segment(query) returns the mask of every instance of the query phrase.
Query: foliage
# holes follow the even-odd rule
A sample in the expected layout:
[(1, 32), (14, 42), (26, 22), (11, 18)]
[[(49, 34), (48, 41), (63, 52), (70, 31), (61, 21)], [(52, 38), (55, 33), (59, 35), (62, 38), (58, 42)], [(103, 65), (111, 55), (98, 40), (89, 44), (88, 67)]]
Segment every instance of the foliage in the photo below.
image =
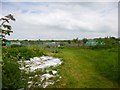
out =
[(50, 48), (50, 45), (45, 46), (48, 48)]
[(1, 24), (0, 27), (1, 37), (0, 35), (1, 38), (5, 38), (5, 35), (11, 35), (9, 34), (13, 32), (12, 29), (12, 28), (9, 24), (10, 20), (15, 21), (15, 17), (14, 19), (13, 15), (10, 14), (0, 19)]
[(3, 48), (3, 52), (2, 56), (3, 60), (3, 62), (2, 66), (3, 64), (2, 69), (2, 84), (4, 89), (11, 89), (20, 88), (21, 87), (23, 82), (22, 82), (21, 78), (22, 80), (21, 73), (20, 72), (18, 62), (17, 64), (18, 57), (15, 57), (10, 54), (8, 50)]
[(94, 49), (107, 49), (115, 47), (118, 47), (119, 42), (118, 44), (118, 39), (117, 39), (114, 37), (108, 37), (110, 38), (106, 37), (108, 38), (105, 38), (101, 39), (103, 38), (98, 38), (96, 41), (99, 43), (103, 42), (105, 44), (102, 45), (98, 44), (94, 46), (90, 46), (89, 48)]
[(53, 50), (52, 53), (58, 53), (60, 51), (56, 50)]
[(76, 38), (72, 40), (74, 41), (72, 42), (77, 43), (78, 42), (78, 38)]
[(68, 44), (71, 44), (71, 40), (68, 40)]
[(10, 48), (3, 48), (2, 51), (3, 55), (2, 53), (3, 62), (2, 66), (3, 65), (2, 75), (3, 81), (2, 79), (3, 89), (12, 89), (10, 90), (17, 89), (23, 87), (25, 87), (26, 83), (25, 85), (26, 81), (24, 80), (23, 79), (24, 75), (24, 71), (22, 74), (19, 68), (19, 64), (17, 63), (18, 62), (16, 61), (29, 59), (36, 56), (40, 56), (44, 55), (43, 49), (42, 51), (40, 48), (34, 47), (16, 47), (12, 48), (8, 47)]
[(82, 40), (84, 44), (89, 40), (86, 38), (85, 38)]
[(19, 69), (19, 65), (17, 64), (18, 63), (13, 60), (10, 60), (6, 59), (6, 61), (4, 57), (4, 63), (2, 64), (4, 64), (2, 68), (3, 69), (2, 72), (2, 84), (4, 89), (13, 89), (22, 87), (24, 82), (23, 83), (22, 78), (21, 73)]
[(65, 46), (61, 46), (57, 48), (63, 49), (64, 47)]

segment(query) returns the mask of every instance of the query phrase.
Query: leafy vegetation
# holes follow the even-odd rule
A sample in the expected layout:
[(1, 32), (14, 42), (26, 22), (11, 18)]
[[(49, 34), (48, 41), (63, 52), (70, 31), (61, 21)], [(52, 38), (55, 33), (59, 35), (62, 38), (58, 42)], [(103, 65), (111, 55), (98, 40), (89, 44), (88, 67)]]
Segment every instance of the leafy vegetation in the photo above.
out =
[[(105, 43), (104, 45), (86, 46), (84, 45), (80, 47), (81, 46), (76, 46), (72, 47), (66, 46), (63, 44), (62, 43), (60, 47), (51, 47), (45, 46), (47, 47), (35, 46), (24, 46), (14, 45), (10, 47), (4, 47), (2, 50), (3, 55), (2, 53), (3, 63), (2, 61), (3, 69), (2, 73), (3, 81), (3, 88), (5, 89), (26, 88), (28, 79), (27, 81), (28, 76), (35, 76), (33, 75), (37, 73), (41, 73), (41, 71), (36, 71), (38, 72), (28, 74), (28, 75), (23, 72), (21, 72), (19, 68), (19, 63), (18, 65), (17, 61), (22, 60), (27, 60), (33, 57), (38, 57), (43, 55), (47, 55), (57, 57), (62, 58), (63, 62), (63, 64), (62, 65), (58, 67), (58, 70), (61, 76), (62, 76), (61, 80), (54, 85), (52, 86), (47, 87), (50, 88), (114, 88), (119, 87), (120, 80), (119, 82), (118, 79), (120, 78), (119, 75), (120, 70), (119, 72), (118, 57), (119, 47), (118, 40), (115, 38), (111, 37), (109, 38), (97, 39), (99, 42), (104, 41)], [(67, 44), (73, 44), (72, 41), (68, 41), (69, 43)], [(77, 43), (78, 45), (78, 41), (73, 43)], [(34, 81), (37, 81), (36, 77)], [(33, 87), (37, 87), (35, 84)], [(36, 44), (35, 40), (34, 43), (35, 44)], [(33, 42), (31, 41), (30, 41), (31, 43)], [(37, 43), (39, 43), (38, 40)]]
[(3, 51), (2, 57), (3, 59), (2, 66), (3, 64), (2, 71), (2, 77), (3, 81), (2, 79), (3, 88), (6, 89), (15, 89), (15, 88), (17, 89), (22, 87), (26, 87), (25, 86), (26, 81), (24, 80), (22, 80), (24, 76), (24, 71), (22, 74), (19, 68), (19, 64), (16, 62), (20, 60), (25, 60), (33, 57), (38, 56), (44, 55), (44, 53), (42, 49), (35, 47), (15, 47), (13, 48), (3, 48), (2, 52)]
[(13, 15), (10, 14), (2, 18), (0, 18), (1, 25), (0, 26), (0, 34), (1, 32), (0, 38), (5, 38), (6, 35), (10, 35), (10, 33), (14, 32), (10, 29), (12, 29), (11, 25), (8, 25), (10, 21), (10, 20), (15, 21), (15, 17), (14, 19)]

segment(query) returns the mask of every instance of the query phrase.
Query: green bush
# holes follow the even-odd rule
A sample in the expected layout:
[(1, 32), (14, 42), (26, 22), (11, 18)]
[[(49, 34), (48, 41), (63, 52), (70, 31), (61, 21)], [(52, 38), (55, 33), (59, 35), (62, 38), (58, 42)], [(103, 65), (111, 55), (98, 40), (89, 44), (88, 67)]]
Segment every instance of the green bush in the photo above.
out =
[(116, 47), (118, 47), (118, 45), (97, 45), (93, 46), (89, 46), (86, 48), (93, 49), (108, 49)]
[(40, 48), (36, 47), (16, 47), (12, 48), (8, 47), (7, 48), (3, 48), (2, 51), (3, 64), (2, 71), (2, 79), (3, 89), (11, 89), (11, 90), (20, 88), (24, 88), (26, 84), (25, 83), (27, 82), (22, 80), (24, 75), (24, 73), (21, 73), (20, 69), (19, 68), (19, 64), (16, 62), (20, 60), (25, 60), (29, 59), (33, 57), (37, 57), (38, 55), (38, 57), (44, 55), (43, 49), (42, 51)]
[(58, 53), (60, 51), (56, 50), (53, 50), (52, 53)]
[(19, 64), (14, 60), (18, 58), (11, 59), (13, 58), (3, 57), (3, 61), (2, 74), (2, 83), (3, 87), (2, 85), (3, 89), (11, 89), (11, 90), (16, 88), (20, 88), (23, 87), (24, 83), (22, 80), (21, 72), (19, 68)]
[(50, 48), (50, 46), (48, 45), (45, 47)]

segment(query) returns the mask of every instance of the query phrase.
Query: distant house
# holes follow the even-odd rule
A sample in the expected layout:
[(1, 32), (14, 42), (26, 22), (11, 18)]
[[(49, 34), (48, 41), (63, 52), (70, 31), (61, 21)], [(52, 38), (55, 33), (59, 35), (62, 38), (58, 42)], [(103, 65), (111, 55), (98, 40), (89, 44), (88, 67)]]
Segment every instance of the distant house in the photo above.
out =
[(11, 42), (10, 41), (6, 39), (2, 39), (2, 46), (7, 46), (7, 47), (11, 46)]
[(10, 41), (6, 41), (6, 45), (7, 47), (11, 46), (11, 42)]
[(19, 42), (13, 42), (12, 40), (11, 45), (21, 45), (21, 43)]
[(20, 42), (16, 42), (10, 41), (6, 39), (3, 39), (2, 42), (2, 46), (7, 46), (8, 47), (12, 45), (21, 45), (21, 43)]
[(58, 47), (60, 44), (60, 42), (47, 42), (43, 45), (45, 46), (48, 45), (46, 46)]

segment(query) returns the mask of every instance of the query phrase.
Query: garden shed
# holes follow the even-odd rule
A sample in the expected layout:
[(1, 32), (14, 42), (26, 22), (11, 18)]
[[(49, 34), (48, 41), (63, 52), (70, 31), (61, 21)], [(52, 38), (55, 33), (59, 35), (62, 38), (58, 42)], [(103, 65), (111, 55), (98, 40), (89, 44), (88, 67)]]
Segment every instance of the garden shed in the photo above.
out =
[(7, 46), (8, 47), (12, 45), (21, 45), (21, 43), (20, 42), (16, 42), (10, 41), (6, 39), (3, 39), (2, 42), (2, 46)]
[(21, 43), (17, 41), (18, 42), (13, 42), (12, 40), (11, 45), (21, 45)]
[(11, 42), (10, 41), (6, 41), (6, 45), (7, 47), (11, 46)]
[(2, 39), (2, 46), (11, 46), (11, 42), (6, 39)]
[(103, 45), (104, 43), (103, 42), (91, 41), (87, 41), (85, 44), (89, 46), (99, 45)]

